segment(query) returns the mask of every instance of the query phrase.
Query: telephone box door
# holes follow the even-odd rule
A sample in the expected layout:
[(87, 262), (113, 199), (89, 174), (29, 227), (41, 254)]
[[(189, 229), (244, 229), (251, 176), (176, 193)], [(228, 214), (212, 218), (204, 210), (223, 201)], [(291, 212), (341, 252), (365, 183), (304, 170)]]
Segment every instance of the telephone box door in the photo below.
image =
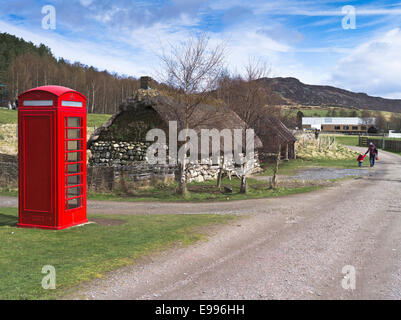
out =
[(32, 113), (30, 112), (22, 112), (21, 115), (19, 133), (23, 138), (24, 143), (21, 147), (20, 154), (20, 160), (23, 165), (19, 167), (24, 169), (20, 172), (21, 177), (20, 182), (21, 191), (24, 198), (23, 202), (25, 215), (21, 217), (19, 223), (24, 225), (29, 224), (47, 226), (55, 225), (54, 205), (54, 145), (55, 141), (54, 128), (54, 112), (50, 111), (46, 111)]

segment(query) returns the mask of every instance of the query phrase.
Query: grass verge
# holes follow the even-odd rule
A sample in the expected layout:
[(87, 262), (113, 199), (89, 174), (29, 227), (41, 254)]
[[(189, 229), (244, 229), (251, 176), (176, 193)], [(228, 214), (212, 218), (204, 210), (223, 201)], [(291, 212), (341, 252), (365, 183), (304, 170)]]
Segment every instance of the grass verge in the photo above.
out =
[[(351, 169), (352, 168), (357, 168), (357, 163), (356, 159), (345, 159), (341, 160), (316, 158), (312, 160), (306, 160), (299, 158), (298, 159), (285, 162), (281, 162), (279, 168), (279, 175), (294, 175), (297, 171), (311, 167), (339, 168)], [(273, 175), (273, 166), (269, 163), (264, 163), (261, 165), (263, 172), (259, 175)]]
[(0, 188), (0, 196), (17, 197), (18, 197), (18, 189), (6, 188)]
[[(334, 137), (337, 143), (344, 145), (355, 146), (359, 146), (359, 137), (354, 135), (355, 136), (342, 136), (337, 135), (333, 136), (329, 136), (332, 138)], [(397, 138), (393, 138), (385, 137), (385, 140), (388, 141), (397, 141), (401, 140), (401, 139)], [(382, 139), (382, 137), (378, 136), (376, 137), (368, 137), (369, 140), (369, 138), (376, 139)], [(327, 137), (327, 135), (322, 135), (322, 137)]]
[[(129, 194), (116, 192), (114, 193), (89, 193), (87, 199), (96, 200), (147, 202), (157, 201), (170, 202), (196, 202), (219, 201), (241, 200), (265, 198), (283, 196), (313, 191), (322, 187), (318, 185), (309, 185), (282, 187), (275, 189), (270, 188), (269, 183), (248, 178), (248, 193), (244, 194), (240, 193), (240, 180), (235, 178), (231, 180), (225, 177), (222, 181), (222, 189), (216, 188), (216, 181), (208, 181), (200, 183), (192, 183), (188, 184), (189, 196), (184, 198), (176, 193), (177, 183), (162, 184), (141, 189), (131, 190)], [(224, 193), (223, 186), (232, 186), (232, 193)]]
[[(188, 245), (205, 238), (204, 234), (198, 232), (194, 229), (229, 222), (237, 217), (229, 215), (137, 215), (133, 216), (125, 215), (90, 215), (88, 220), (99, 219), (122, 223), (113, 225), (90, 224), (59, 231), (52, 231), (36, 229), (19, 229), (15, 227), (17, 220), (17, 208), (0, 208), (0, 268), (1, 272), (0, 289), (0, 299), (52, 299), (62, 296), (66, 290), (82, 282), (101, 277), (107, 272), (119, 267), (133, 263), (137, 259), (144, 256), (167, 248), (176, 243)], [(45, 275), (40, 272), (45, 265), (53, 265), (56, 270), (56, 290), (45, 290), (41, 288), (42, 279)]]

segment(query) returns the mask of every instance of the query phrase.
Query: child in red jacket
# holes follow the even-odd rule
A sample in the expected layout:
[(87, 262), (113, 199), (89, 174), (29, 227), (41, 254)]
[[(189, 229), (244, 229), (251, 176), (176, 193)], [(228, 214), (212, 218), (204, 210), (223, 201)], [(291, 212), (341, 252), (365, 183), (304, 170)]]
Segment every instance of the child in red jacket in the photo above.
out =
[(365, 155), (359, 154), (358, 158), (357, 159), (359, 167), (363, 167), (362, 166), (363, 161), (366, 156), (366, 153)]

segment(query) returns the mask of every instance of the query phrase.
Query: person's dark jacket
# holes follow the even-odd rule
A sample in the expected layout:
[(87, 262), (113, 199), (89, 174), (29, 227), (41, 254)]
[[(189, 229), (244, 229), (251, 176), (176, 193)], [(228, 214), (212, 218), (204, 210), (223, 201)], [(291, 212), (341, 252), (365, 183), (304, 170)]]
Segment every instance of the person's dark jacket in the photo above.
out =
[(366, 153), (365, 154), (369, 153), (370, 156), (374, 156), (378, 155), (378, 151), (374, 144), (370, 145)]

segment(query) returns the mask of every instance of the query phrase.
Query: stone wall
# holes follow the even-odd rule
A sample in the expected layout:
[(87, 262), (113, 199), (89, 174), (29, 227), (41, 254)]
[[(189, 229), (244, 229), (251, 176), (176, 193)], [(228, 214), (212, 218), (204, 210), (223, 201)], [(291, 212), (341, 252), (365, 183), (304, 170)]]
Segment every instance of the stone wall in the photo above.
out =
[(4, 154), (0, 154), (0, 188), (17, 188), (18, 186), (18, 160), (17, 156), (13, 156)]
[(99, 142), (95, 142), (91, 145), (90, 150), (92, 155), (90, 159), (88, 164), (91, 166), (101, 166), (122, 167), (132, 165), (139, 161), (145, 161), (146, 151), (150, 143), (138, 142), (131, 143), (129, 142), (101, 141)]
[[(124, 166), (106, 166), (103, 161), (100, 166), (88, 166), (87, 175), (88, 190), (100, 192), (105, 191), (121, 191), (128, 192), (140, 186), (147, 185), (155, 185), (159, 183), (169, 183), (179, 180), (179, 171), (177, 166), (173, 165), (151, 165), (144, 161), (137, 161)], [(219, 172), (219, 166), (206, 164), (190, 163), (187, 168), (187, 182), (202, 182), (210, 180), (216, 180)], [(234, 176), (240, 176), (234, 166), (229, 165), (224, 167), (225, 173)], [(261, 169), (256, 159), (252, 165), (253, 167), (252, 172), (255, 173)]]
[[(92, 157), (89, 160), (89, 166), (96, 167), (111, 167), (115, 168), (114, 172), (124, 171), (133, 181), (152, 180), (165, 180), (164, 175), (169, 176), (166, 178), (170, 179), (174, 173), (177, 174), (178, 168), (173, 166), (149, 165), (146, 161), (146, 151), (150, 144), (147, 142), (114, 142), (100, 141), (92, 144), (90, 148)], [(210, 164), (201, 164), (198, 162), (188, 164), (188, 168), (187, 181), (191, 182), (194, 181), (201, 182), (216, 179), (219, 171), (219, 166)], [(257, 154), (254, 162), (250, 164), (248, 169), (252, 172), (257, 172), (260, 168)], [(226, 164), (223, 168), (231, 174), (236, 175), (237, 171), (233, 164)]]
[(176, 173), (176, 167), (167, 165), (151, 165), (143, 161), (141, 162), (134, 162), (127, 166), (91, 166), (87, 166), (87, 181), (88, 189), (92, 191), (106, 191), (121, 190), (126, 192), (138, 186), (146, 184), (147, 185), (159, 183), (165, 183), (174, 181)]
[[(98, 145), (94, 145), (92, 149), (93, 154), (87, 169), (87, 182), (89, 190), (99, 192), (103, 191), (124, 190), (128, 190), (143, 184), (148, 184), (167, 183), (178, 179), (178, 167), (173, 165), (150, 165), (145, 160), (139, 161), (134, 159), (144, 159), (146, 144), (135, 144), (113, 143), (113, 145), (98, 143)], [(18, 158), (15, 156), (0, 154), (0, 188), (18, 188)], [(192, 182), (193, 181), (200, 182), (217, 179), (219, 169), (218, 165), (191, 163), (188, 166), (187, 181)], [(237, 175), (236, 168), (232, 165), (224, 166), (225, 172), (233, 176)], [(258, 161), (255, 158), (251, 171), (256, 172), (260, 170)], [(129, 156), (128, 160), (125, 156)]]

